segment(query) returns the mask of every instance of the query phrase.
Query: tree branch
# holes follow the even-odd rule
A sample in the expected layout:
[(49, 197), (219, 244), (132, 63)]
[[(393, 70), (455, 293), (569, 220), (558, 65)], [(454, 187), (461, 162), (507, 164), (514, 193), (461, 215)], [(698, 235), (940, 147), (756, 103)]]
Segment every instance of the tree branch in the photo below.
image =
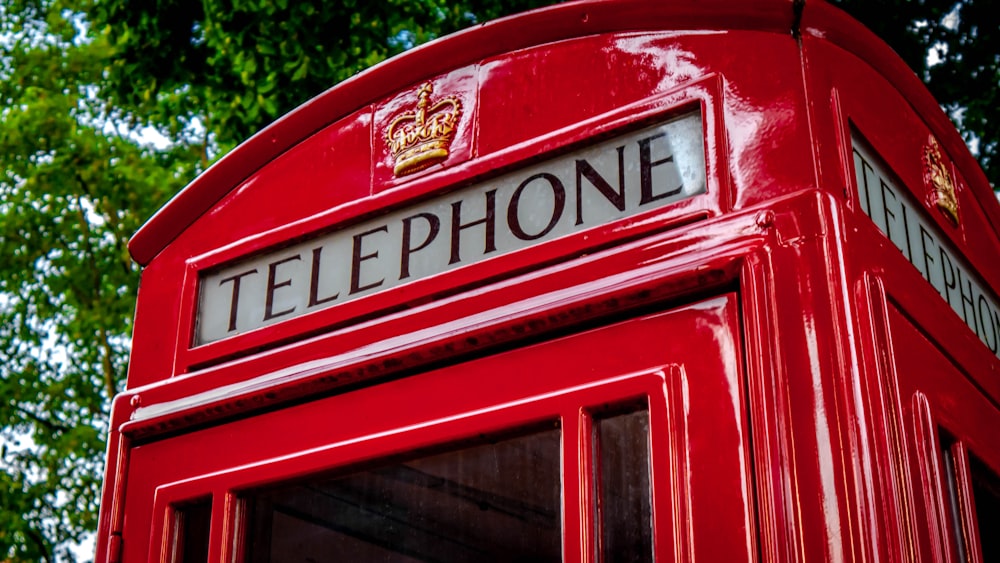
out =
[[(92, 233), (83, 204), (83, 196), (77, 195), (77, 201), (79, 218), (83, 235), (84, 254), (89, 258), (94, 292), (94, 300), (100, 305), (102, 293), (100, 269), (96, 263), (91, 242)], [(113, 398), (117, 392), (114, 369), (112, 362), (113, 353), (107, 331), (103, 323), (99, 323), (99, 340), (104, 384), (109, 398)], [(89, 193), (87, 183), (77, 174), (77, 179), (83, 193)]]
[(30, 419), (37, 424), (41, 425), (54, 434), (67, 432), (71, 430), (69, 427), (44, 419), (28, 410), (16, 404), (12, 405), (12, 407), (15, 411)]
[(32, 542), (36, 544), (44, 560), (45, 561), (51, 563), (52, 559), (48, 546), (45, 544), (44, 539), (40, 534), (29, 527), (25, 529), (25, 534)]

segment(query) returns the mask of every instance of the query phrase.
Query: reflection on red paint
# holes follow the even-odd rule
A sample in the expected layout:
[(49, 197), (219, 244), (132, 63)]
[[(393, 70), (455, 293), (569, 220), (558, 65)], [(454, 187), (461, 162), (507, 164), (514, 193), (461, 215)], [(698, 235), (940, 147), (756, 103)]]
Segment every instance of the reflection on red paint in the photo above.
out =
[[(819, 1), (736, 2), (666, 3), (621, 0), (564, 4), (484, 25), (408, 52), (325, 92), (242, 145), (187, 187), (133, 238), (129, 250), (143, 266), (127, 391), (115, 400), (96, 561), (248, 561), (295, 558), (397, 561), (482, 559), (722, 561), (989, 560), (996, 547), (985, 531), (996, 510), (996, 475), (1000, 474), (1000, 365), (992, 323), (1000, 278), (1000, 209), (985, 178), (932, 97), (887, 47), (842, 13)], [(428, 108), (447, 98), (460, 106), (447, 156), (420, 170), (398, 173), (387, 130), (400, 116), (417, 110), (423, 88)], [(954, 213), (945, 214), (926, 195), (930, 176), (954, 187)], [(661, 124), (689, 123), (683, 149), (666, 143)]]

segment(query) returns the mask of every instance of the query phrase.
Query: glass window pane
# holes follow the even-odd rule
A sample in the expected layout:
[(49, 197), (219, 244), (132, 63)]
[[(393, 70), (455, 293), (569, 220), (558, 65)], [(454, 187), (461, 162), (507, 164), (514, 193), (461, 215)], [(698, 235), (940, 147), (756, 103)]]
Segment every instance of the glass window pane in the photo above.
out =
[(976, 516), (981, 545), (982, 561), (1000, 561), (1000, 536), (997, 532), (1000, 528), (1000, 478), (978, 459), (970, 456), (970, 468)]
[(649, 418), (647, 408), (624, 413), (605, 413), (594, 416), (595, 459), (594, 464), (597, 474), (595, 480), (599, 487), (597, 498), (597, 519), (600, 560), (607, 563), (652, 561), (651, 496), (649, 472)]
[(387, 462), (345, 474), (252, 493), (245, 498), (251, 515), (247, 547), (248, 561), (273, 563), (344, 561), (356, 562), (465, 561), (561, 561), (561, 529), (560, 432), (556, 428), (518, 436), (479, 440), (444, 453)]
[(959, 556), (960, 561), (967, 561), (965, 537), (962, 532), (961, 515), (957, 485), (958, 481), (953, 454), (951, 448), (952, 441), (946, 437), (942, 444), (942, 452), (946, 491), (948, 498), (948, 510), (950, 517), (952, 530), (951, 530)]
[(207, 562), (208, 558), (211, 514), (211, 499), (207, 498), (193, 503), (181, 505), (174, 508), (175, 522), (173, 563), (196, 563)]

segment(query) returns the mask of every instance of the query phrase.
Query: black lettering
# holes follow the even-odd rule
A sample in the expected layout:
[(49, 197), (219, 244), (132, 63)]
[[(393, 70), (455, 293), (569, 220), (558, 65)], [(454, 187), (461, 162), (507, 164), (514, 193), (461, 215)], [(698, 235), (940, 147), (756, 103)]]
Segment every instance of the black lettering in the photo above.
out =
[(461, 200), (452, 203), (451, 242), (451, 255), (449, 264), (454, 264), (461, 261), (460, 252), (460, 233), (464, 229), (481, 224), (485, 224), (484, 247), (484, 254), (495, 251), (495, 209), (496, 189), (485, 192), (486, 200), (486, 213), (484, 218), (464, 224), (461, 223)]
[(928, 252), (928, 241), (935, 247), (937, 246), (930, 233), (925, 229), (923, 225), (918, 223), (919, 226), (924, 268), (921, 272), (930, 283), (932, 279), (931, 274), (932, 270), (930, 265), (935, 261), (931, 253)]
[[(511, 232), (518, 238), (522, 240), (536, 240), (547, 234), (555, 227), (562, 215), (565, 204), (565, 190), (561, 181), (554, 175), (547, 173), (540, 173), (530, 177), (522, 182), (515, 191), (508, 207), (507, 216), (508, 226)], [(528, 185), (536, 179), (543, 179), (547, 181), (553, 192), (554, 201), (552, 215), (547, 225), (539, 232), (533, 235), (525, 232), (520, 224), (519, 215), (520, 198), (523, 191)]]
[[(902, 251), (904, 248), (898, 244), (893, 236), (892, 224), (895, 223), (896, 218), (896, 214), (890, 210), (886, 196), (887, 192), (895, 202), (899, 202), (897, 196), (885, 182), (880, 180), (881, 193), (883, 206), (883, 215), (885, 223), (885, 231), (888, 238)], [(890, 222), (890, 216), (892, 219)]]
[(308, 306), (309, 308), (335, 300), (339, 297), (339, 292), (323, 298), (318, 297), (320, 281), (320, 276), (321, 254), (324, 247), (320, 246), (312, 250), (312, 260), (311, 271), (310, 290)]
[(219, 281), (220, 288), (225, 283), (232, 281), (233, 287), (229, 319), (228, 332), (233, 332), (236, 328), (241, 280), (244, 276), (257, 273), (257, 268), (228, 277)]
[[(1000, 348), (1000, 313), (995, 309), (991, 309), (991, 317), (994, 335), (997, 335), (998, 341), (998, 348)], [(1000, 352), (1000, 349), (996, 350), (993, 352)]]
[(944, 284), (944, 296), (949, 305), (952, 305), (951, 296), (951, 290), (955, 290), (957, 288), (954, 268), (950, 258), (943, 247), (939, 247), (939, 256), (941, 260), (941, 268)]
[[(978, 300), (979, 323), (983, 329), (982, 339), (995, 354), (998, 350), (998, 341), (994, 323), (992, 321), (994, 317), (990, 304), (985, 295), (980, 294)], [(991, 333), (987, 339), (987, 327)]]
[(364, 255), (362, 253), (362, 242), (364, 237), (379, 232), (388, 232), (387, 224), (353, 236), (353, 245), (351, 275), (350, 294), (353, 294), (380, 286), (384, 282), (384, 278), (374, 282), (362, 286), (360, 283), (361, 271), (360, 273), (361, 263), (366, 260), (377, 258), (379, 253), (377, 250), (371, 253)]
[(624, 211), (626, 203), (625, 198), (625, 188), (624, 145), (616, 148), (618, 155), (618, 161), (619, 165), (618, 172), (619, 187), (617, 193), (611, 186), (593, 167), (586, 159), (576, 159), (576, 225), (583, 225), (583, 210), (582, 181), (584, 177), (613, 205), (620, 211)]
[(652, 169), (657, 166), (674, 161), (672, 154), (662, 159), (654, 161), (652, 160), (650, 144), (655, 140), (666, 136), (666, 133), (660, 133), (649, 137), (645, 138), (638, 141), (640, 152), (640, 180), (641, 196), (640, 205), (644, 205), (652, 202), (658, 200), (678, 194), (683, 187), (683, 183), (675, 189), (654, 195), (652, 181)]
[[(402, 238), (402, 246), (400, 266), (400, 280), (404, 279), (410, 276), (409, 265), (410, 255), (426, 247), (435, 239), (439, 232), (440, 224), (439, 218), (433, 214), (423, 212), (403, 219)], [(413, 219), (421, 218), (426, 220), (430, 229), (426, 240), (415, 247), (411, 246), (411, 226)]]
[[(975, 304), (971, 280), (967, 278), (963, 284), (962, 270), (958, 267), (957, 272), (958, 284), (962, 306), (963, 317), (968, 325), (973, 328), (974, 332), (978, 335), (979, 333), (978, 320), (976, 315)], [(971, 309), (971, 323), (969, 313)], [(969, 289), (966, 295), (966, 289)]]
[(295, 255), (270, 263), (268, 267), (268, 275), (266, 296), (265, 309), (263, 320), (266, 321), (284, 315), (291, 313), (295, 310), (294, 306), (289, 309), (277, 312), (273, 312), (274, 293), (279, 288), (291, 285), (292, 279), (290, 278), (280, 282), (276, 282), (276, 275), (277, 267), (282, 264), (293, 261), (301, 260), (301, 255)]
[(903, 219), (903, 223), (906, 251), (907, 257), (910, 262), (914, 263), (910, 240), (907, 208), (905, 204), (901, 206)]
[(862, 178), (859, 188), (863, 189), (864, 197), (862, 201), (864, 212), (870, 216), (871, 216), (871, 211), (870, 192), (868, 184), (868, 171), (871, 170), (874, 174), (874, 170), (868, 162), (864, 158), (856, 148), (853, 151), (856, 157), (861, 163), (860, 170)]

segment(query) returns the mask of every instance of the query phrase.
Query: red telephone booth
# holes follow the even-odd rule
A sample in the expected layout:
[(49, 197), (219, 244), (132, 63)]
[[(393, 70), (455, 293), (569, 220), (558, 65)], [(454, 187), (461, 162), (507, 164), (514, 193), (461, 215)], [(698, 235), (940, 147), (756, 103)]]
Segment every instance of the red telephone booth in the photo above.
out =
[(486, 24), (409, 51), (325, 92), (251, 138), (186, 187), (134, 236), (129, 250), (144, 267), (127, 390), (115, 399), (97, 551), (97, 561), (991, 561), (1000, 552), (995, 534), (979, 533), (1000, 516), (1000, 299), (1000, 210), (988, 182), (934, 99), (889, 48), (846, 15), (818, 0), (659, 2), (625, 0), (568, 3)]

